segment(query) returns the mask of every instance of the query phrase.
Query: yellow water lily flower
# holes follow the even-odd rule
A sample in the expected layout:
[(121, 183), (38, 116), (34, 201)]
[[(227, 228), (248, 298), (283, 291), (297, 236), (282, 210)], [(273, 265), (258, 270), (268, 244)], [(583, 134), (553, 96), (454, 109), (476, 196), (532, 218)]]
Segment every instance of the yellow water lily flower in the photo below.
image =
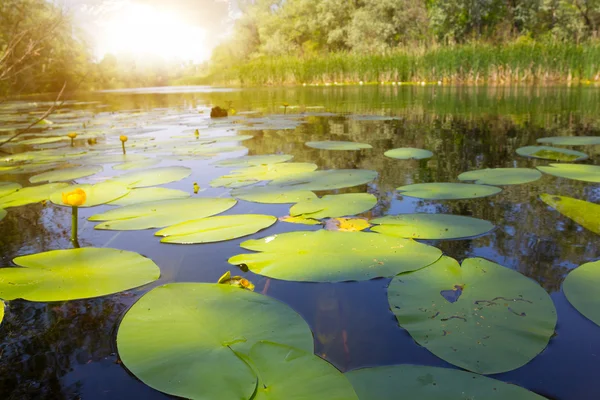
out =
[(121, 142), (125, 143), (126, 141), (127, 143), (128, 137), (125, 135), (121, 135), (119, 138)]
[(73, 132), (71, 132), (67, 134), (68, 137), (72, 139), (75, 139), (77, 137), (77, 133)]
[(198, 193), (200, 188), (198, 184), (195, 181), (193, 184), (193, 188), (194, 194), (197, 194)]
[(74, 206), (80, 206), (84, 204), (86, 200), (87, 196), (85, 191), (79, 188), (71, 192), (62, 193), (62, 200), (65, 205)]

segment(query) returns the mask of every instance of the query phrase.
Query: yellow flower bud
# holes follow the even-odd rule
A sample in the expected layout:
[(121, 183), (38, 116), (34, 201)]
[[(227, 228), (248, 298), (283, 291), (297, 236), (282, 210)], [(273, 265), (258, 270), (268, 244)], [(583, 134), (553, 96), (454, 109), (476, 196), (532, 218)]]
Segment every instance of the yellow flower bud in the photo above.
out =
[(78, 136), (77, 135), (75, 132), (71, 132), (67, 134), (68, 137), (72, 139), (74, 139)]
[(119, 139), (120, 139), (120, 141), (124, 143), (125, 142), (127, 142), (128, 138), (126, 135), (121, 135)]
[(65, 205), (74, 206), (80, 206), (84, 204), (86, 200), (86, 192), (79, 188), (71, 192), (62, 193), (62, 201)]

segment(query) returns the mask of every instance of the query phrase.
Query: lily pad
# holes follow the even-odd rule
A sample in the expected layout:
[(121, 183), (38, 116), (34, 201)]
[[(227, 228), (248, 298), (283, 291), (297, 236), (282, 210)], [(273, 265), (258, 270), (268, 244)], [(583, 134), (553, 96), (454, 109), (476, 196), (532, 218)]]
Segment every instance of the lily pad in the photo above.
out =
[(158, 279), (160, 275), (159, 267), (151, 260), (133, 252), (106, 248), (80, 248), (65, 250), (56, 250), (14, 258), (13, 262), (20, 267), (0, 268), (0, 298), (7, 300), (21, 299), (40, 302), (62, 301), (103, 296), (142, 286)]
[(291, 232), (267, 237), (262, 239), (243, 242), (240, 247), (261, 253), (242, 254), (229, 258), (229, 263), (235, 265), (246, 265), (252, 272), (273, 278), (285, 280), (319, 282), (361, 281), (381, 277), (390, 277), (401, 273), (420, 269), (438, 260), (442, 252), (437, 248), (409, 240), (371, 233), (357, 232), (340, 232), (320, 230), (312, 232), (304, 231)]
[(536, 141), (539, 143), (557, 145), (579, 146), (594, 145), (600, 145), (600, 136), (558, 136), (552, 137), (541, 138)]
[(293, 155), (281, 155), (275, 154), (273, 155), (259, 155), (247, 156), (219, 161), (214, 165), (221, 167), (243, 167), (264, 165), (268, 165), (286, 162), (293, 159)]
[[(173, 283), (154, 289), (142, 297), (126, 314), (119, 328), (117, 342), (120, 357), (127, 368), (146, 384), (155, 389), (176, 396), (195, 399), (250, 399), (257, 389), (258, 378), (255, 372), (240, 356), (246, 357), (255, 343), (264, 340), (295, 347), (306, 352), (313, 352), (313, 339), (309, 327), (299, 315), (286, 305), (269, 297), (228, 285), (196, 283)], [(273, 360), (273, 365), (281, 360)]]
[(547, 292), (536, 283), (515, 271), (481, 258), (470, 258), (463, 261), (461, 267), (456, 260), (443, 256), (438, 262), (415, 272), (395, 277), (388, 287), (388, 300), (400, 326), (407, 330), (415, 341), (443, 360), (467, 370), (483, 374), (493, 374), (509, 371), (523, 366), (544, 350), (554, 333), (557, 317), (553, 303)]
[(548, 166), (544, 166), (536, 167), (542, 172), (559, 177), (564, 178), (595, 183), (600, 183), (600, 166), (575, 164), (551, 164)]
[(86, 202), (79, 207), (91, 207), (108, 203), (127, 195), (131, 191), (124, 184), (107, 181), (91, 185), (92, 184), (73, 185), (54, 192), (51, 194), (49, 199), (55, 204), (65, 206), (62, 200), (62, 193), (72, 192), (76, 189), (81, 189), (85, 191), (86, 195)]
[(370, 149), (373, 147), (369, 144), (347, 141), (312, 141), (304, 143), (309, 147), (326, 150), (353, 150)]
[(0, 220), (4, 219), (6, 217), (7, 213), (7, 211), (3, 209), (0, 209)]
[(563, 290), (569, 302), (582, 314), (596, 324), (600, 326), (600, 294), (597, 287), (600, 283), (600, 261), (595, 261), (584, 264), (576, 268), (569, 273), (563, 283)]
[(398, 187), (397, 189), (404, 196), (414, 197), (418, 198), (434, 200), (445, 200), (466, 199), (479, 198), (494, 195), (502, 191), (502, 189), (492, 186), (471, 184), (459, 183), (423, 183), (421, 184), (415, 184)]
[(567, 161), (567, 162), (584, 160), (588, 158), (586, 154), (578, 151), (566, 149), (550, 147), (548, 146), (527, 146), (516, 149), (517, 154), (525, 157), (529, 157), (547, 160), (560, 161)]
[(137, 161), (132, 161), (116, 165), (112, 167), (115, 170), (130, 170), (146, 168), (159, 164), (161, 160), (157, 158), (150, 158), (146, 159)]
[(283, 189), (306, 190), (326, 190), (346, 188), (362, 185), (370, 182), (377, 178), (377, 172), (371, 170), (355, 169), (341, 169), (337, 170), (329, 170), (309, 172), (283, 178), (275, 179), (268, 184), (268, 186), (279, 186)]
[(419, 213), (415, 214), (404, 214), (384, 217), (371, 220), (372, 224), (378, 224), (370, 230), (383, 234), (406, 238), (432, 240), (468, 238), (484, 234), (494, 229), (494, 225), (487, 221), (475, 218), (457, 215), (443, 214), (432, 214)]
[(2, 322), (5, 314), (5, 304), (1, 299), (0, 301), (0, 323)]
[(266, 215), (246, 214), (244, 215), (236, 215), (218, 216), (189, 221), (174, 225), (156, 232), (155, 235), (164, 237), (160, 242), (167, 243), (189, 244), (218, 242), (250, 235), (269, 227), (277, 221), (276, 217)]
[(245, 201), (272, 204), (281, 204), (294, 203), (317, 198), (317, 197), (312, 191), (306, 190), (296, 190), (289, 188), (282, 188), (266, 185), (268, 186), (257, 186), (245, 188), (232, 189), (231, 194), (232, 196)]
[(203, 218), (218, 214), (231, 208), (236, 204), (236, 200), (229, 198), (187, 198), (180, 199), (156, 201), (130, 205), (107, 211), (103, 213), (94, 215), (89, 218), (90, 221), (108, 221), (97, 225), (94, 229), (113, 230), (135, 230), (165, 227), (191, 220)]
[(173, 166), (169, 167), (160, 167), (137, 172), (130, 172), (112, 179), (113, 182), (119, 182), (124, 184), (131, 188), (137, 188), (155, 186), (181, 180), (191, 175), (192, 171), (190, 168), (179, 166)]
[(297, 224), (312, 225), (322, 225), (321, 221), (310, 218), (306, 218), (301, 216), (296, 217), (290, 216), (284, 216), (279, 218), (280, 221), (284, 222)]
[(21, 189), (22, 186), (20, 184), (12, 182), (0, 182), (0, 198), (1, 198), (15, 192), (20, 189)]
[(600, 205), (585, 201), (576, 199), (569, 197), (546, 194), (542, 194), (540, 197), (542, 201), (563, 215), (571, 219), (585, 228), (597, 234), (600, 234)]
[(542, 175), (538, 170), (527, 168), (495, 168), (493, 169), (486, 169), (469, 171), (459, 175), (458, 179), (462, 181), (475, 181), (476, 184), (499, 185), (512, 185), (528, 183), (538, 180)]
[(278, 164), (253, 166), (241, 169), (234, 170), (230, 174), (222, 176), (210, 182), (211, 187), (229, 187), (234, 188), (246, 186), (262, 181), (271, 181), (275, 179), (290, 176), (295, 176), (299, 174), (316, 170), (318, 168), (316, 164), (310, 163), (280, 163)]
[(110, 205), (124, 206), (149, 202), (152, 202), (164, 200), (181, 199), (190, 197), (190, 193), (184, 191), (173, 189), (158, 187), (149, 187), (147, 188), (132, 189), (127, 195), (110, 202)]
[(249, 360), (260, 378), (254, 400), (299, 400), (316, 399), (339, 400), (359, 400), (352, 385), (342, 373), (326, 361), (310, 352), (271, 342), (261, 341), (254, 345), (249, 354)]
[(364, 212), (374, 207), (377, 203), (377, 199), (374, 195), (366, 193), (352, 193), (348, 194), (328, 195), (321, 198), (317, 198), (303, 201), (298, 203), (291, 207), (290, 212), (290, 216), (301, 216), (307, 218), (317, 219), (330, 218), (354, 215)]
[(360, 218), (334, 218), (326, 220), (325, 227), (328, 230), (336, 231), (349, 232), (356, 232), (361, 231), (372, 226), (367, 220)]
[(60, 189), (66, 188), (69, 185), (66, 183), (51, 183), (42, 185), (23, 188), (13, 192), (10, 194), (0, 198), (0, 208), (4, 209), (5, 208), (14, 207), (36, 203), (46, 200), (55, 192)]
[(416, 148), (398, 148), (389, 150), (384, 153), (385, 156), (390, 158), (402, 160), (416, 159), (417, 160), (425, 159), (429, 158), (433, 156), (432, 152), (428, 150)]
[(56, 182), (69, 181), (93, 175), (104, 170), (101, 166), (88, 165), (90, 166), (83, 166), (70, 168), (66, 168), (42, 173), (29, 178), (30, 183), (34, 183), (47, 182), (51, 183)]
[(361, 400), (398, 400), (398, 394), (402, 393), (402, 398), (424, 400), (461, 400), (470, 399), (493, 400), (543, 400), (543, 397), (518, 386), (475, 374), (454, 369), (406, 364), (359, 369), (345, 373)]

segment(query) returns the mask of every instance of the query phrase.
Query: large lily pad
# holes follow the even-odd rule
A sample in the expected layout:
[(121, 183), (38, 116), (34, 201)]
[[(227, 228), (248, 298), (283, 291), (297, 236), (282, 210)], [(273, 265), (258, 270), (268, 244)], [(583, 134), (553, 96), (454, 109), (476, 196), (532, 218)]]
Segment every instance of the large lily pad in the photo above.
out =
[(4, 219), (6, 217), (7, 213), (7, 211), (3, 209), (0, 209), (0, 220)]
[(13, 262), (20, 267), (0, 268), (0, 298), (5, 300), (22, 299), (41, 302), (60, 301), (89, 298), (108, 295), (144, 285), (158, 279), (160, 275), (159, 267), (151, 260), (133, 252), (106, 248), (80, 248), (65, 250), (56, 250), (14, 258)]
[(117, 208), (90, 217), (89, 221), (108, 221), (97, 225), (94, 229), (115, 230), (134, 230), (158, 228), (181, 223), (186, 221), (203, 218), (218, 214), (231, 208), (236, 204), (236, 200), (229, 198), (186, 198), (142, 203)]
[(245, 156), (232, 159), (222, 160), (214, 164), (221, 167), (243, 167), (264, 165), (268, 165), (286, 162), (293, 159), (293, 155), (281, 155), (275, 154), (273, 155), (261, 155)]
[(214, 187), (227, 187), (234, 188), (246, 186), (262, 181), (271, 181), (275, 179), (290, 176), (295, 176), (307, 172), (313, 171), (318, 168), (316, 164), (310, 163), (279, 163), (277, 164), (253, 166), (235, 170), (228, 174), (213, 180), (210, 184)]
[(384, 155), (387, 157), (395, 159), (404, 160), (414, 159), (418, 160), (425, 159), (429, 158), (433, 156), (432, 152), (428, 150), (416, 148), (395, 148), (397, 149), (392, 149), (385, 152)]
[(305, 200), (316, 199), (317, 197), (312, 191), (306, 190), (296, 190), (292, 188), (282, 188), (275, 186), (265, 186), (255, 186), (247, 188), (240, 188), (231, 190), (231, 195), (236, 198), (251, 202), (274, 204), (283, 204), (300, 202)]
[(255, 344), (250, 351), (249, 358), (251, 364), (256, 370), (260, 380), (253, 400), (299, 400), (316, 399), (339, 400), (359, 400), (351, 384), (345, 376), (331, 364), (310, 352), (275, 343), (262, 341)]
[(536, 167), (542, 172), (559, 177), (564, 178), (595, 183), (600, 183), (600, 166), (575, 164), (551, 164), (548, 166), (544, 166)]
[(576, 199), (569, 197), (546, 194), (542, 194), (540, 197), (542, 201), (565, 216), (571, 219), (585, 228), (597, 234), (600, 234), (600, 205), (585, 201)]
[(127, 195), (110, 202), (111, 205), (124, 206), (149, 202), (152, 202), (164, 200), (181, 199), (190, 197), (190, 193), (184, 191), (173, 189), (158, 187), (150, 187), (144, 188), (132, 189)]
[(301, 216), (307, 218), (317, 219), (330, 218), (354, 215), (364, 212), (374, 207), (377, 203), (377, 199), (374, 195), (366, 193), (349, 193), (351, 194), (328, 195), (321, 198), (317, 198), (303, 201), (298, 203), (291, 207), (290, 212), (290, 216)]
[(401, 392), (401, 398), (420, 400), (463, 400), (470, 399), (493, 400), (540, 400), (544, 398), (521, 387), (479, 375), (454, 369), (406, 364), (359, 369), (345, 373), (361, 400), (397, 400)]
[(525, 168), (495, 168), (493, 169), (486, 169), (469, 171), (459, 175), (458, 179), (462, 181), (475, 181), (476, 184), (499, 185), (512, 185), (528, 183), (538, 180), (543, 175), (535, 169)]
[(0, 182), (0, 198), (1, 198), (10, 194), (18, 190), (22, 187), (20, 184), (12, 182)]
[(66, 188), (69, 184), (65, 183), (51, 183), (42, 185), (23, 188), (13, 192), (10, 194), (0, 198), (0, 208), (5, 208), (14, 207), (36, 203), (46, 200), (55, 192), (60, 189)]
[(407, 238), (420, 239), (454, 239), (474, 237), (488, 232), (494, 229), (494, 225), (487, 221), (475, 218), (457, 215), (441, 214), (431, 214), (420, 213), (416, 214), (405, 214), (381, 217), (370, 221), (373, 224), (379, 225), (370, 229), (373, 231), (388, 235)]
[(520, 156), (556, 161), (563, 161), (568, 162), (584, 160), (588, 158), (587, 154), (578, 151), (560, 148), (545, 146), (527, 146), (516, 149), (516, 151)]
[(189, 221), (174, 225), (156, 232), (155, 235), (164, 237), (160, 242), (167, 243), (188, 244), (218, 242), (246, 236), (267, 228), (274, 224), (278, 218), (268, 215), (246, 214), (244, 215), (236, 215), (218, 216)]
[(300, 231), (281, 234), (257, 240), (250, 240), (242, 243), (240, 247), (261, 253), (242, 254), (229, 258), (229, 263), (236, 265), (245, 265), (255, 273), (282, 280), (322, 282), (359, 281), (382, 277), (390, 277), (400, 273), (420, 269), (438, 260), (442, 252), (437, 248), (409, 240), (371, 233), (357, 232), (340, 232), (320, 230), (315, 232)]
[(309, 147), (326, 150), (353, 150), (370, 149), (373, 147), (369, 144), (347, 141), (313, 141), (304, 143)]
[(115, 170), (132, 170), (146, 168), (159, 164), (161, 160), (157, 158), (142, 159), (144, 160), (125, 162), (127, 163), (118, 164), (112, 167)]
[(536, 141), (539, 143), (557, 145), (579, 146), (592, 145), (600, 145), (600, 136), (558, 136), (554, 137), (549, 137), (541, 138)]
[(477, 373), (491, 374), (509, 371), (523, 366), (544, 350), (554, 333), (557, 317), (553, 303), (547, 292), (536, 283), (517, 272), (481, 258), (466, 259), (461, 266), (453, 258), (443, 257), (439, 261), (428, 267), (412, 273), (394, 277), (388, 289), (388, 300), (400, 326), (406, 329), (416, 342), (447, 362)]
[(466, 199), (477, 198), (489, 196), (499, 193), (501, 189), (493, 186), (472, 184), (458, 183), (423, 183), (421, 184), (415, 184), (398, 187), (397, 189), (404, 196), (435, 200), (443, 200)]
[(369, 170), (357, 169), (342, 169), (338, 170), (334, 170), (314, 171), (283, 178), (276, 179), (268, 184), (272, 186), (279, 186), (284, 189), (305, 190), (325, 190), (338, 189), (357, 186), (368, 183), (377, 178), (377, 172)]
[(600, 292), (597, 290), (600, 283), (600, 261), (595, 261), (584, 264), (571, 271), (567, 276), (563, 283), (563, 290), (569, 302), (582, 314), (596, 324), (600, 326)]
[(126, 314), (119, 328), (117, 342), (120, 357), (127, 368), (146, 384), (165, 393), (191, 399), (250, 399), (257, 389), (258, 379), (256, 374), (238, 354), (247, 356), (254, 344), (262, 340), (293, 346), (307, 352), (313, 352), (313, 338), (308, 326), (299, 315), (286, 305), (268, 297), (253, 292), (228, 285), (195, 283), (175, 283), (159, 287), (144, 295)]
[(112, 181), (122, 183), (126, 185), (130, 188), (137, 188), (155, 186), (181, 180), (191, 175), (192, 171), (190, 168), (179, 166), (173, 166), (169, 167), (160, 167), (137, 172), (130, 172), (112, 179)]
[(79, 207), (91, 207), (108, 203), (127, 195), (131, 190), (124, 185), (116, 182), (107, 181), (102, 183), (92, 184), (72, 185), (58, 190), (51, 194), (49, 199), (55, 204), (63, 206), (65, 205), (62, 201), (62, 193), (67, 193), (79, 189), (85, 190), (86, 196), (86, 202)]
[(90, 165), (88, 166), (83, 166), (70, 168), (66, 168), (42, 173), (29, 178), (29, 181), (33, 183), (48, 182), (52, 183), (55, 182), (70, 181), (84, 177), (90, 176), (102, 171), (104, 169), (100, 166)]

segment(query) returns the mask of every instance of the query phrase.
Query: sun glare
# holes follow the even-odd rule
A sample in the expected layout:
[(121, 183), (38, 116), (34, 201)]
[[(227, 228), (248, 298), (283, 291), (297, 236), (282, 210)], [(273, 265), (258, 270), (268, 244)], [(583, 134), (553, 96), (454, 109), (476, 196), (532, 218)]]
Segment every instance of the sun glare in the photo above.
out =
[(103, 57), (106, 53), (119, 54), (126, 54), (139, 59), (144, 59), (160, 57), (169, 60), (175, 59), (198, 62), (208, 59), (211, 51), (206, 47), (206, 32), (202, 28), (189, 25), (182, 20), (177, 14), (147, 5), (132, 3), (126, 3), (102, 24), (102, 30), (98, 40), (98, 56)]

